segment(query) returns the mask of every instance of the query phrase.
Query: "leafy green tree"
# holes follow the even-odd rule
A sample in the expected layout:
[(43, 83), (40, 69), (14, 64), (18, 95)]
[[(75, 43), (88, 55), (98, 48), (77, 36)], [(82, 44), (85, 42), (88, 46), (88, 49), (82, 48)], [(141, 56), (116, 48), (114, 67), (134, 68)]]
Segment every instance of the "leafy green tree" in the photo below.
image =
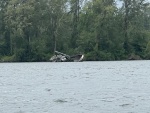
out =
[(1, 55), (5, 55), (9, 54), (10, 50), (9, 46), (10, 40), (9, 33), (10, 32), (6, 31), (5, 26), (6, 26), (4, 22), (4, 20), (6, 8), (8, 4), (8, 1), (10, 0), (1, 0), (0, 3), (0, 57)]
[(144, 25), (145, 23), (145, 17), (146, 19), (148, 15), (145, 14), (145, 10), (147, 9), (149, 5), (146, 1), (147, 0), (123, 0), (124, 6), (123, 4), (124, 12), (123, 10), (124, 16), (124, 47), (126, 54), (129, 54), (134, 53), (138, 55), (142, 56), (146, 43), (146, 38), (147, 40), (146, 34), (146, 30)]
[[(84, 7), (83, 13), (81, 14), (81, 37), (79, 41), (85, 48), (85, 52), (92, 52), (91, 54), (93, 54), (93, 52), (92, 51), (98, 52), (99, 51), (104, 51), (107, 53), (113, 51), (110, 51), (114, 45), (115, 38), (116, 32), (113, 27), (114, 27), (116, 21), (115, 20), (115, 15), (114, 15), (117, 10), (116, 9), (114, 0), (109, 1), (99, 0), (94, 0), (90, 2)], [(98, 55), (99, 59), (96, 60), (100, 60), (100, 55), (100, 54)], [(85, 30), (82, 31), (82, 29), (83, 29)], [(91, 49), (88, 49), (89, 48)]]
[(11, 41), (10, 45), (11, 47), (11, 54), (15, 54), (16, 58), (16, 60), (23, 61), (28, 60), (30, 59), (25, 57), (31, 57), (29, 56), (30, 52), (30, 45), (31, 39), (32, 19), (34, 15), (33, 16), (34, 8), (35, 8), (34, 5), (35, 1), (33, 0), (27, 1), (29, 0), (24, 1), (14, 0), (10, 0), (8, 3), (7, 9), (5, 15), (5, 22), (7, 26), (6, 27), (8, 31), (9, 29)]
[[(67, 54), (84, 53), (86, 56), (86, 60), (111, 60), (134, 59), (139, 59), (143, 58), (149, 59), (150, 23), (150, 7), (149, 3), (145, 0), (92, 0), (84, 2), (86, 0), (19, 0), (0, 0), (0, 60), (5, 61), (47, 61), (54, 52), (55, 50), (63, 52)], [(121, 8), (117, 6), (118, 1), (122, 1), (123, 4)]]

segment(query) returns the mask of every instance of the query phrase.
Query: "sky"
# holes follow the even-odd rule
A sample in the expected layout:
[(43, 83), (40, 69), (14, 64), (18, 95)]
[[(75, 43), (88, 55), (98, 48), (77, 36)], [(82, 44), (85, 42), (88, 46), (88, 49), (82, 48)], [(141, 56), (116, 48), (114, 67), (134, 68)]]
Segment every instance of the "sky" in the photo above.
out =
[[(116, 0), (117, 2), (117, 6), (120, 7), (122, 6), (122, 2), (118, 0)], [(150, 0), (147, 0), (145, 1), (150, 3)]]

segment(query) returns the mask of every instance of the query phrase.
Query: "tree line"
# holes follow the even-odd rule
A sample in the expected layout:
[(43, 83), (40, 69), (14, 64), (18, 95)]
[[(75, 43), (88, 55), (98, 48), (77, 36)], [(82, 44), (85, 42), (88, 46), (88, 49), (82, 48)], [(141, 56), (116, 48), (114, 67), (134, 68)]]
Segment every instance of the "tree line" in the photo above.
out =
[[(55, 50), (71, 55), (81, 53), (85, 54), (85, 60), (92, 60), (96, 61), (103, 60), (116, 60), (139, 59), (150, 59), (150, 4), (145, 0), (0, 0), (0, 61), (17, 61), (21, 62), (30, 61), (48, 61), (51, 56), (53, 55)], [(116, 5), (120, 2), (123, 5)]]

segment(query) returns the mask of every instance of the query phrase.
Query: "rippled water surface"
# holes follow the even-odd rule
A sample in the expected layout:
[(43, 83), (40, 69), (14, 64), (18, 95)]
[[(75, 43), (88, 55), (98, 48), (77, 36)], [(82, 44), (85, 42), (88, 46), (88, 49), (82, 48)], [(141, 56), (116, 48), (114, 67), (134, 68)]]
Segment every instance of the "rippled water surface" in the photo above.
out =
[(48, 63), (1, 63), (0, 66), (0, 113), (150, 113), (150, 61), (115, 61), (111, 62), (88, 62)]

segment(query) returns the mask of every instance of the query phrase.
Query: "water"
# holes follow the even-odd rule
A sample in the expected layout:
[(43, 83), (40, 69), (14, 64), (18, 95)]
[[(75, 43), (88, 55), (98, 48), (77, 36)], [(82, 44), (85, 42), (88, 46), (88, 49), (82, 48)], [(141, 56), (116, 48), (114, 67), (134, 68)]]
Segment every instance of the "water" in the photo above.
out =
[(1, 63), (0, 66), (0, 113), (150, 113), (150, 61), (117, 61), (112, 62), (87, 62), (49, 63)]

